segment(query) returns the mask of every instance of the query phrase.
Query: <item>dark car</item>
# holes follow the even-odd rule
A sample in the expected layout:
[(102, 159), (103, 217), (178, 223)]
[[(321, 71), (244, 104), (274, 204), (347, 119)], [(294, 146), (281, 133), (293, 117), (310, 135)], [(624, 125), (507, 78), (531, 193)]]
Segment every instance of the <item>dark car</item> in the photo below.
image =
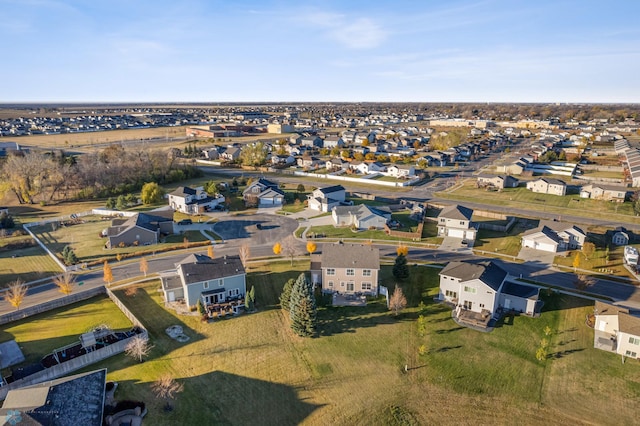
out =
[(184, 219), (180, 221), (179, 220), (178, 225), (190, 225), (192, 224), (192, 220), (190, 219)]

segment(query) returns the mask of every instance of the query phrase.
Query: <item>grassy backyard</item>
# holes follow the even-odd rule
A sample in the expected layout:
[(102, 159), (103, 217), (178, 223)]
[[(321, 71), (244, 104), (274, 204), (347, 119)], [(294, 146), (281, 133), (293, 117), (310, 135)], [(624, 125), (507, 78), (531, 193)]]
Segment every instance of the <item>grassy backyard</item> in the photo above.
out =
[(42, 357), (52, 352), (53, 350), (79, 341), (80, 335), (100, 325), (106, 325), (114, 330), (128, 330), (132, 327), (131, 323), (109, 298), (105, 295), (96, 297), (61, 308), (33, 316), (23, 320), (0, 326), (0, 343), (15, 339), (22, 351), (25, 357), (24, 365), (40, 361)]
[[(544, 292), (545, 305), (541, 319), (518, 317), (500, 323), (492, 333), (482, 333), (457, 326), (451, 319), (449, 309), (432, 302), (438, 288), (437, 268), (411, 267), (411, 280), (403, 285), (410, 306), (396, 318), (387, 310), (382, 300), (371, 301), (366, 308), (319, 308), (319, 337), (305, 340), (290, 333), (287, 318), (276, 305), (283, 283), (308, 267), (308, 263), (282, 262), (253, 266), (247, 285), (256, 287), (258, 313), (204, 324), (197, 317), (177, 316), (163, 307), (157, 283), (141, 287), (135, 296), (125, 296), (123, 290), (116, 293), (148, 328), (154, 347), (147, 362), (140, 364), (120, 354), (98, 365), (109, 369), (109, 379), (121, 383), (115, 398), (144, 400), (150, 412), (144, 421), (153, 424), (337, 424), (463, 424), (467, 423), (632, 424), (637, 420), (635, 407), (640, 401), (640, 363), (629, 360), (623, 365), (616, 355), (593, 349), (593, 330), (584, 325), (585, 315), (593, 310), (593, 303), (572, 297)], [(186, 386), (169, 414), (162, 411), (162, 402), (154, 399), (149, 385), (166, 371)], [(541, 363), (534, 358), (545, 325), (551, 328), (549, 358)], [(170, 339), (163, 330), (178, 323), (192, 339), (182, 344)], [(380, 277), (384, 285), (394, 287), (390, 267), (384, 267)], [(419, 314), (425, 317), (425, 334), (419, 334), (416, 321)]]

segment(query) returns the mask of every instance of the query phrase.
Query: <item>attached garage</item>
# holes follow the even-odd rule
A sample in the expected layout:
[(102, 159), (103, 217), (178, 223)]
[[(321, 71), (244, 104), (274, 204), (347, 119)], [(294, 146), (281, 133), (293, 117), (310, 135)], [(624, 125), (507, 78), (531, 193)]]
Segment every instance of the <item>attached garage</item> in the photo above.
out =
[(499, 305), (505, 310), (510, 310), (526, 314), (530, 316), (540, 312), (539, 295), (539, 288), (532, 286), (519, 284), (506, 281), (500, 294)]
[(525, 247), (548, 252), (555, 253), (557, 252), (557, 243), (545, 237), (541, 238), (536, 238), (532, 235), (533, 238), (523, 238), (522, 242), (522, 246)]
[(460, 238), (464, 239), (466, 236), (466, 231), (461, 229), (449, 229), (448, 231), (448, 235), (449, 237)]

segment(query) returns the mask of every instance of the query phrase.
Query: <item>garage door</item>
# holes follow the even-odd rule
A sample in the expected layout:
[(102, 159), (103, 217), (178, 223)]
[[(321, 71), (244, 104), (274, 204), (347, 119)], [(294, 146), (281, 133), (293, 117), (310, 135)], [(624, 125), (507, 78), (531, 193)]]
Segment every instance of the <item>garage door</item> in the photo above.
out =
[(448, 233), (448, 236), (451, 237), (460, 238), (464, 238), (465, 236), (465, 230), (450, 229)]

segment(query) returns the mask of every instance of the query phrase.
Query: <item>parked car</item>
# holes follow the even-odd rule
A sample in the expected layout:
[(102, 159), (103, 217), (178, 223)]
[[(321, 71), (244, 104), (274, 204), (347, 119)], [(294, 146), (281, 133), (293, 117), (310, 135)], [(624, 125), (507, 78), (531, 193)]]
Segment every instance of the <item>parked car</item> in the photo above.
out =
[(184, 219), (180, 221), (179, 220), (178, 225), (190, 225), (192, 224), (192, 220), (190, 219)]

